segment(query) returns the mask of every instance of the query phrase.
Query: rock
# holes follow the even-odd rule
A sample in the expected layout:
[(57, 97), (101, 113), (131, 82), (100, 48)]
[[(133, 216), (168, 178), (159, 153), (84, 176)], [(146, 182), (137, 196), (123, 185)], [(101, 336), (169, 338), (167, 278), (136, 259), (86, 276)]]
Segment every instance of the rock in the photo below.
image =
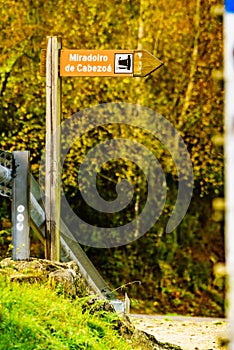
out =
[(7, 275), (10, 281), (16, 281), (20, 283), (29, 283), (38, 282), (45, 283), (48, 281), (51, 288), (52, 288), (59, 294), (63, 294), (67, 297), (73, 297), (71, 298), (86, 296), (94, 293), (90, 288), (89, 288), (79, 272), (79, 268), (75, 262), (71, 261), (67, 263), (54, 262), (44, 259), (36, 259), (34, 258), (28, 261), (14, 261), (10, 258), (6, 258), (0, 262), (0, 274)]
[(33, 283), (40, 282), (42, 280), (40, 276), (36, 276), (32, 274), (23, 274), (17, 273), (19, 274), (11, 274), (9, 277), (10, 281), (12, 282), (16, 282), (20, 283), (24, 282)]
[(75, 277), (76, 275), (73, 269), (62, 269), (50, 273), (49, 276), (49, 284), (52, 288), (56, 290), (58, 294), (63, 294), (66, 296), (70, 296), (74, 297), (76, 296)]
[(87, 298), (83, 304), (82, 305), (82, 313), (88, 312), (91, 314), (99, 313), (102, 318), (103, 312), (115, 312), (115, 310), (112, 304), (107, 300), (100, 300), (98, 296), (94, 296)]
[(115, 327), (119, 334), (123, 337), (130, 343), (134, 343), (135, 348), (133, 349), (136, 350), (182, 350), (182, 348), (176, 345), (169, 343), (164, 343), (159, 341), (152, 335), (146, 332), (136, 329), (127, 315), (123, 315), (116, 324)]

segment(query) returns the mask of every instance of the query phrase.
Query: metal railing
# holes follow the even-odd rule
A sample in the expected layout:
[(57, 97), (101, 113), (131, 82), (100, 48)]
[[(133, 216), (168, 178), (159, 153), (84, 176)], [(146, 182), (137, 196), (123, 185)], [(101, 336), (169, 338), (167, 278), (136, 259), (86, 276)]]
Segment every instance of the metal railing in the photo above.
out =
[[(0, 195), (7, 196), (12, 199), (12, 212), (13, 252), (13, 259), (18, 260), (25, 260), (29, 259), (30, 250), (29, 231), (30, 227), (37, 233), (41, 241), (45, 244), (45, 213), (43, 203), (44, 194), (39, 185), (29, 171), (28, 152), (21, 152), (17, 151), (12, 153), (0, 151)], [(72, 260), (76, 262), (80, 269), (81, 273), (89, 285), (101, 298), (108, 299), (114, 299), (113, 294), (107, 284), (83, 250), (63, 221), (61, 219), (61, 242), (62, 260), (67, 261)], [(27, 204), (29, 209), (27, 214)]]

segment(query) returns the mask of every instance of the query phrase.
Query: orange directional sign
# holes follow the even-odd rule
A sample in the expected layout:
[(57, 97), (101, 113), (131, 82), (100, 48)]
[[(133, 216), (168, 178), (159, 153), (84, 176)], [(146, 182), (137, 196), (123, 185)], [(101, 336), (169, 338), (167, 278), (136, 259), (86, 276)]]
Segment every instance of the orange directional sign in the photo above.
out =
[(61, 50), (60, 55), (60, 76), (91, 76), (95, 77), (100, 76), (112, 77), (123, 76), (134, 76), (143, 77), (151, 73), (163, 65), (161, 61), (152, 55), (148, 51), (142, 50)]

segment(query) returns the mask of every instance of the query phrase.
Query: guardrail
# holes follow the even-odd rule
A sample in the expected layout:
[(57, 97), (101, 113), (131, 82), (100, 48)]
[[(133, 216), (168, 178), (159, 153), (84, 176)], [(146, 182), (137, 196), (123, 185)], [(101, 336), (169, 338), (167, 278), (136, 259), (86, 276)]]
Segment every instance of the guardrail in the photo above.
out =
[[(35, 231), (43, 244), (45, 244), (45, 212), (43, 204), (44, 194), (39, 185), (30, 172), (29, 159), (29, 152), (25, 151), (16, 151), (12, 153), (0, 151), (0, 195), (7, 196), (12, 199), (12, 224), (13, 246), (13, 260), (28, 260), (30, 257), (30, 244), (29, 235), (30, 227)], [(64, 261), (72, 260), (76, 262), (83, 277), (91, 288), (103, 299), (107, 299), (112, 300), (113, 305), (117, 311), (129, 312), (129, 300), (127, 295), (124, 302), (117, 300), (107, 284), (83, 250), (63, 221), (62, 219), (60, 223), (61, 231), (61, 259)]]

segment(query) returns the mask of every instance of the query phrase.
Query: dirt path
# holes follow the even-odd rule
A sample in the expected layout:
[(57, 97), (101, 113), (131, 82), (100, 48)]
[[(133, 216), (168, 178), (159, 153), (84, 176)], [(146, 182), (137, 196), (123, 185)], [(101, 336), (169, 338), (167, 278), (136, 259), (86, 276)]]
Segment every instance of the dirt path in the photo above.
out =
[(179, 346), (184, 350), (221, 350), (225, 348), (220, 345), (219, 339), (226, 335), (228, 330), (228, 323), (223, 319), (199, 318), (164, 316), (155, 316), (131, 315), (131, 320), (138, 329), (146, 331), (149, 333), (154, 335), (159, 341), (172, 343)]

